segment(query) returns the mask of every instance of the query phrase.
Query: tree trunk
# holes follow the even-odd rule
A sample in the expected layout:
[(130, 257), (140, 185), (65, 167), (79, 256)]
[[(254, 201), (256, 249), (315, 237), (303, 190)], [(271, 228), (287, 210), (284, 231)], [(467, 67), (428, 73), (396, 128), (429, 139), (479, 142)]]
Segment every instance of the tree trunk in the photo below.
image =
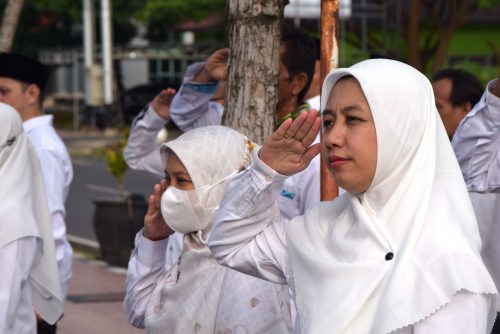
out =
[(24, 4), (24, 0), (9, 0), (5, 8), (2, 23), (0, 29), (0, 52), (10, 52), (11, 50), (18, 22), (21, 11)]
[(282, 32), (282, 26), (284, 19), (284, 7), (288, 0), (229, 0), (228, 12), (230, 53), (228, 83), (225, 111), (222, 123), (241, 132), (257, 143), (262, 144), (265, 138), (271, 134), (274, 128), (276, 103), (278, 95), (279, 55), (279, 50)]
[(420, 0), (411, 0), (409, 14), (410, 12), (408, 27), (408, 44), (409, 54), (408, 61), (409, 59), (409, 64), (419, 70), (423, 70), (420, 52)]

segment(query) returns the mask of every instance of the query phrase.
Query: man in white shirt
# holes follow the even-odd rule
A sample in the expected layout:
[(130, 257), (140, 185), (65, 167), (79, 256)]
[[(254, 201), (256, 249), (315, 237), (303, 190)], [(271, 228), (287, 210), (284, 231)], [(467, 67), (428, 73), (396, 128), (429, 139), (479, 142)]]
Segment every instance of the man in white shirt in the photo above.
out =
[[(187, 68), (180, 91), (172, 98), (174, 90), (164, 90), (139, 114), (133, 123), (124, 156), (129, 166), (134, 169), (148, 171), (162, 178), (164, 169), (159, 152), (159, 145), (156, 141), (156, 135), (170, 119), (184, 132), (198, 127), (221, 124), (224, 107), (213, 99), (217, 91), (219, 82), (227, 79), (229, 49), (221, 49), (214, 52), (205, 63), (196, 63)], [(305, 96), (310, 86), (313, 77), (318, 50), (313, 40), (303, 30), (287, 27), (284, 31), (280, 53), (280, 72), (278, 100), (276, 114), (276, 122), (279, 126), (287, 118), (294, 118), (302, 111), (307, 110), (311, 107), (305, 101)], [(320, 160), (317, 156), (306, 170), (287, 179), (279, 199), (281, 216), (289, 219), (301, 214), (319, 202), (320, 197), (319, 176)]]
[[(43, 178), (47, 194), (47, 199), (55, 244), (58, 269), (63, 297), (67, 295), (68, 285), (71, 275), (71, 271), (73, 251), (66, 237), (65, 212), (65, 202), (73, 176), (73, 168), (66, 147), (56, 132), (52, 124), (53, 116), (43, 114), (42, 107), (44, 96), (44, 91), (49, 72), (47, 67), (34, 59), (11, 53), (0, 53), (0, 101), (10, 105), (19, 112), (23, 121), (23, 128), (27, 133), (39, 159)], [(56, 333), (56, 327), (39, 320), (38, 325), (38, 333)]]
[(481, 82), (472, 74), (464, 70), (458, 69), (453, 69), (447, 68), (434, 73), (432, 80), (432, 84), (437, 108), (449, 137), (451, 139), (462, 119), (467, 115), (480, 99), (483, 93), (483, 88)]
[[(469, 191), (478, 222), (482, 243), (481, 255), (498, 289), (500, 288), (500, 162), (499, 150), (500, 146), (500, 78), (489, 82), (485, 91), (479, 102), (475, 105), (471, 112), (466, 115), (460, 123), (453, 137), (452, 144)], [(500, 326), (497, 315), (497, 322), (492, 333), (500, 333)], [(500, 311), (500, 305), (497, 305), (497, 311)]]

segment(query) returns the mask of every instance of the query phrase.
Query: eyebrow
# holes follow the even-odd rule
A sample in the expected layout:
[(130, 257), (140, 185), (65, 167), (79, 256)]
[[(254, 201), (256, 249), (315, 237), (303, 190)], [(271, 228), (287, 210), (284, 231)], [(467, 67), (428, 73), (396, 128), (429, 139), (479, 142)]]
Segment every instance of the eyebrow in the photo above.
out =
[[(345, 114), (346, 113), (352, 111), (357, 112), (361, 112), (364, 110), (357, 104), (353, 104), (355, 105), (350, 105), (342, 108), (340, 111), (341, 112)], [(331, 109), (327, 108), (326, 110), (325, 108), (321, 114), (323, 116), (326, 114), (331, 114), (335, 113)]]

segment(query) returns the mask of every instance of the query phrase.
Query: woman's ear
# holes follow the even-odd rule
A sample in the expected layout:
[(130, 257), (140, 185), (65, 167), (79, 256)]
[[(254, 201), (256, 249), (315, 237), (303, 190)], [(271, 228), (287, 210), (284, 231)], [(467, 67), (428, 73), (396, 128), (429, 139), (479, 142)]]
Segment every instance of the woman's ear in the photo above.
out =
[(295, 95), (299, 95), (302, 90), (303, 90), (307, 83), (308, 78), (306, 73), (302, 72), (293, 77), (292, 82), (292, 94)]

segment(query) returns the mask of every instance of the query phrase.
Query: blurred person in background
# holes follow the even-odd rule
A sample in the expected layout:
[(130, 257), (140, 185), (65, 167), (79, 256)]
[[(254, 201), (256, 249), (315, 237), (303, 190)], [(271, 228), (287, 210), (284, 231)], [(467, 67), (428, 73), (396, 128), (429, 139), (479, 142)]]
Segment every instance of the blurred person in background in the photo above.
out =
[[(23, 121), (23, 127), (31, 141), (39, 160), (45, 187), (47, 191), (47, 198), (51, 221), (63, 298), (67, 295), (69, 281), (72, 274), (72, 259), (73, 253), (72, 248), (67, 239), (65, 219), (65, 202), (73, 176), (73, 167), (67, 149), (53, 126), (53, 115), (43, 115), (43, 105), (45, 89), (49, 74), (49, 68), (36, 60), (25, 56), (11, 53), (0, 53), (0, 101), (10, 105), (18, 111)], [(56, 333), (56, 325), (49, 325), (40, 318), (38, 333)]]

